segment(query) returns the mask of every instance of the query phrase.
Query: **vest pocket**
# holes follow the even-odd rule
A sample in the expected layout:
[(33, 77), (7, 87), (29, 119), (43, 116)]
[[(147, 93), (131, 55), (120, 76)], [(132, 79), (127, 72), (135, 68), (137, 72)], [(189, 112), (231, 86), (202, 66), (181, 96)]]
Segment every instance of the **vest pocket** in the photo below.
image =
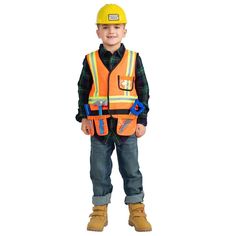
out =
[(134, 86), (134, 77), (124, 76), (122, 76), (118, 75), (118, 86), (120, 90), (127, 91), (132, 91)]
[(95, 126), (96, 131), (99, 136), (104, 136), (108, 134), (108, 130), (107, 117), (105, 116), (93, 116), (93, 118)]
[(117, 134), (123, 136), (130, 136), (134, 134), (136, 130), (137, 118), (136, 116), (132, 115), (117, 115), (118, 119), (117, 124)]

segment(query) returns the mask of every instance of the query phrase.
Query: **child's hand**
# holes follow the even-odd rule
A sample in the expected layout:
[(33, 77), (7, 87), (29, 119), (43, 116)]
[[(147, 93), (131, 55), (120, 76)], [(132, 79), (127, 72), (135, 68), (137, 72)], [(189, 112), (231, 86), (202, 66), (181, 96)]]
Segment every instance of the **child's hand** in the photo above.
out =
[(85, 133), (83, 134), (89, 135), (91, 131), (92, 126), (91, 128), (91, 122), (87, 119), (83, 118), (85, 119), (82, 119), (82, 123), (81, 130)]
[(146, 130), (146, 127), (145, 126), (141, 124), (137, 124), (136, 127), (136, 133), (135, 133), (137, 137), (137, 138), (141, 137), (145, 134)]

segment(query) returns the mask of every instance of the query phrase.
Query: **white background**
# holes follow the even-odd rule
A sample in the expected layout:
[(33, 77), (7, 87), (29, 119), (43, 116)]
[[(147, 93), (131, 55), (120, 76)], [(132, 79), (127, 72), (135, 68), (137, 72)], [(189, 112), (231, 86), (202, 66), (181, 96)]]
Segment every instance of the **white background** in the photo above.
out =
[[(128, 21), (128, 33), (124, 43), (127, 48), (138, 51), (143, 61), (150, 87), (150, 111), (146, 136), (139, 140), (140, 164), (144, 179), (145, 201), (148, 217), (153, 226), (153, 231), (149, 235), (172, 236), (183, 236), (236, 235), (236, 163), (236, 92), (236, 43), (235, 23), (236, 19), (236, 9), (231, 0), (163, 1), (120, 0), (112, 2), (120, 4), (126, 10)], [(89, 137), (82, 134), (79, 123), (74, 118), (77, 112), (77, 84), (82, 67), (82, 62), (86, 53), (97, 49), (100, 43), (95, 33), (95, 20), (98, 9), (110, 1), (89, 0), (85, 1), (59, 0), (23, 1), (9, 0), (0, 2), (0, 159), (0, 235), (35, 235), (93, 235), (85, 230), (91, 210), (92, 187), (89, 175)], [(118, 171), (116, 156), (114, 153), (112, 179), (114, 187), (112, 202), (109, 206), (109, 224), (104, 231), (104, 235), (136, 235), (135, 230), (127, 225), (128, 213), (127, 207), (123, 202), (125, 196), (122, 187), (122, 180)]]

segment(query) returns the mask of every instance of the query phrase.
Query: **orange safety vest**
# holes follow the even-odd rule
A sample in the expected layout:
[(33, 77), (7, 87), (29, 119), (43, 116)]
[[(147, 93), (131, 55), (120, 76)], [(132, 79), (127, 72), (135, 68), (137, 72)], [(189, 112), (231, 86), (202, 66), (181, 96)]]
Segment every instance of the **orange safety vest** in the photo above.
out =
[[(119, 64), (110, 72), (108, 70), (101, 60), (97, 51), (91, 53), (86, 56), (91, 72), (93, 80), (92, 87), (89, 96), (88, 103), (92, 114), (88, 118), (95, 126), (97, 134), (103, 136), (108, 134), (107, 118), (111, 116), (118, 119), (117, 126), (117, 134), (127, 136), (134, 134), (136, 127), (137, 117), (128, 112), (138, 97), (135, 88), (135, 66), (137, 53), (132, 51), (126, 50)], [(94, 129), (92, 125), (92, 130), (90, 134), (94, 135)], [(99, 113), (99, 105), (100, 106), (100, 112)]]

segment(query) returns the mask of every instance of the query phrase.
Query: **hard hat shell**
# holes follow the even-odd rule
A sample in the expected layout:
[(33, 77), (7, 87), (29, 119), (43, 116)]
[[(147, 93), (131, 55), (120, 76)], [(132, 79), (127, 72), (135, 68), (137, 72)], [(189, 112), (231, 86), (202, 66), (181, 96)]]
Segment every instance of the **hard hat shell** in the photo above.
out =
[(126, 16), (124, 10), (119, 6), (115, 4), (106, 4), (98, 11), (96, 24), (126, 24), (127, 22)]

